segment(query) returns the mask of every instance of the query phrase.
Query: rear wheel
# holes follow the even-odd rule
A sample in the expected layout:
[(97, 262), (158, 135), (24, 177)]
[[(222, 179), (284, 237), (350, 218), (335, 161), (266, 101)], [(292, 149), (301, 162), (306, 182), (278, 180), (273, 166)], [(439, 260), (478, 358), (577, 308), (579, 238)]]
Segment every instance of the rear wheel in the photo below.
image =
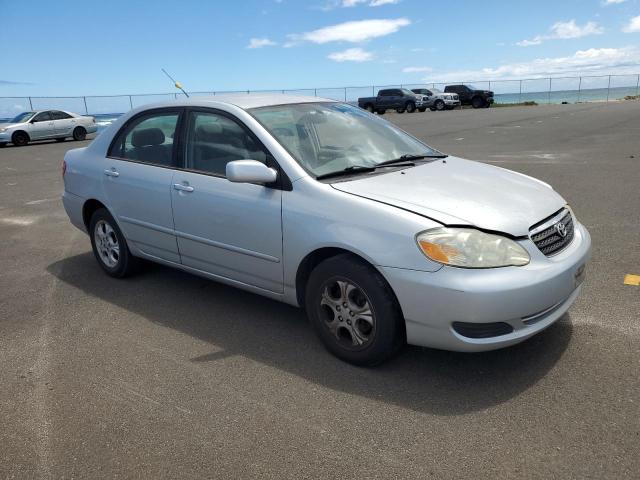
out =
[(86, 131), (83, 127), (76, 127), (73, 131), (73, 136), (74, 140), (79, 141), (85, 140), (87, 132)]
[(348, 254), (343, 254), (325, 260), (312, 271), (306, 289), (305, 305), (310, 319), (317, 333), (327, 349), (336, 356), (350, 363), (363, 366), (371, 366), (381, 363), (399, 351), (405, 341), (404, 320), (394, 295), (389, 286), (377, 270), (359, 259)]
[(127, 276), (134, 272), (137, 265), (136, 259), (131, 255), (123, 235), (115, 221), (109, 212), (104, 208), (100, 208), (94, 212), (91, 218), (89, 229), (90, 238), (94, 255), (102, 269), (109, 275), (116, 278), (122, 278)]
[(19, 131), (20, 132), (15, 132), (12, 136), (12, 143), (17, 146), (24, 146), (28, 144), (29, 142), (29, 137), (25, 132)]
[(444, 101), (439, 99), (434, 103), (434, 106), (436, 110), (441, 111), (445, 109), (445, 105)]
[(476, 109), (479, 108), (483, 107), (485, 102), (483, 98), (479, 96), (475, 96), (477, 97), (473, 97), (472, 102), (472, 107)]

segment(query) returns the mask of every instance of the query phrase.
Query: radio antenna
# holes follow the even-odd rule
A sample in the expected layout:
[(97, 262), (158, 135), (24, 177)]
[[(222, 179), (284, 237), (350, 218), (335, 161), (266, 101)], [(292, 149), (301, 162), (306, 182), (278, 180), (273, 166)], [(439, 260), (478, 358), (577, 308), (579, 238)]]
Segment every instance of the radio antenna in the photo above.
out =
[(187, 98), (189, 98), (189, 97), (188, 93), (184, 90), (181, 83), (177, 81), (163, 68), (161, 68), (162, 72), (173, 82), (175, 87), (179, 89), (184, 93)]

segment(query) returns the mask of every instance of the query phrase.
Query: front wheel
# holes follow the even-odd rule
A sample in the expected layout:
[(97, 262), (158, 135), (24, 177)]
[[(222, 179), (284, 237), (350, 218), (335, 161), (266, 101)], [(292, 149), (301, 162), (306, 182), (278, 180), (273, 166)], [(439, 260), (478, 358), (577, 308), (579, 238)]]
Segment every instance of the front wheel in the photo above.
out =
[(407, 113), (411, 113), (415, 112), (416, 108), (416, 106), (414, 102), (408, 102), (405, 107)]
[(477, 96), (472, 99), (472, 106), (475, 110), (476, 109), (483, 107), (485, 102), (484, 101), (481, 97)]
[(12, 136), (12, 143), (16, 146), (26, 146), (29, 142), (29, 136), (24, 132), (18, 131), (20, 132), (15, 132)]
[(89, 232), (94, 255), (102, 269), (109, 275), (116, 278), (124, 278), (134, 272), (137, 264), (136, 259), (131, 255), (123, 235), (115, 221), (109, 212), (104, 208), (100, 208), (92, 215), (90, 223)]
[(79, 141), (85, 140), (87, 132), (86, 131), (83, 127), (76, 127), (73, 131), (73, 136), (74, 140)]
[(389, 286), (377, 270), (357, 258), (346, 253), (325, 260), (312, 271), (306, 288), (305, 303), (307, 313), (318, 335), (327, 349), (337, 357), (352, 364), (363, 366), (371, 366), (381, 363), (396, 354), (405, 343), (404, 320), (394, 295)]
[(439, 111), (443, 111), (445, 108), (445, 104), (443, 100), (437, 100), (434, 105), (436, 110)]

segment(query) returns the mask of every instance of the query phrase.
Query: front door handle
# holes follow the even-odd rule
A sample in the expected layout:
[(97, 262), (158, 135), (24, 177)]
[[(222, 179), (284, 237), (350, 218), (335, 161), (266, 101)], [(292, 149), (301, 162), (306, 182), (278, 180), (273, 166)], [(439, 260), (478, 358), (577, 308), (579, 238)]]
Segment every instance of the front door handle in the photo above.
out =
[(187, 192), (192, 192), (194, 191), (194, 187), (188, 185), (177, 183), (173, 185), (176, 190)]
[(105, 171), (104, 169), (104, 174), (111, 177), (117, 177), (119, 176), (119, 172), (112, 170), (106, 169)]

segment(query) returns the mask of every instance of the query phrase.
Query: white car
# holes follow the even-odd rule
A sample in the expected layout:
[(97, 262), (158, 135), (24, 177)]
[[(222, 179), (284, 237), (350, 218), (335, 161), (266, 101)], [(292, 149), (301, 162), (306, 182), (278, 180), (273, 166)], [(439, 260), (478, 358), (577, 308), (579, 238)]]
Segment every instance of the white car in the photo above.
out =
[(424, 109), (428, 108), (432, 111), (441, 111), (447, 109), (452, 109), (461, 105), (461, 103), (458, 95), (454, 93), (446, 93), (434, 88), (430, 89), (422, 88), (411, 89), (416, 96), (421, 97), (423, 101)]
[(0, 124), (0, 146), (4, 146), (8, 143), (12, 143), (17, 146), (23, 146), (34, 140), (55, 139), (60, 142), (71, 136), (75, 140), (84, 140), (88, 133), (94, 133), (98, 130), (94, 117), (80, 115), (70, 112), (59, 110), (44, 110), (38, 111), (22, 112), (9, 122)]

